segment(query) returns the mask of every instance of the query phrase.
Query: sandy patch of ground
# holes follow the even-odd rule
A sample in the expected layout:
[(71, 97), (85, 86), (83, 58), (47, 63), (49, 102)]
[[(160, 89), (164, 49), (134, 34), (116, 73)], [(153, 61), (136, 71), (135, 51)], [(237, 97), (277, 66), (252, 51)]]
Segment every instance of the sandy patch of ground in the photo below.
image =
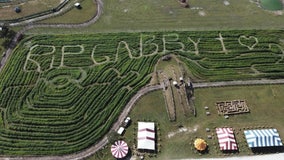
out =
[(223, 2), (225, 6), (231, 5), (230, 4), (230, 2), (226, 0), (223, 1)]
[(274, 14), (279, 16), (283, 15), (283, 11), (282, 10), (280, 11), (275, 11)]
[(189, 133), (196, 132), (198, 130), (199, 126), (197, 125), (196, 124), (193, 128), (187, 127), (188, 128), (185, 127), (179, 128), (177, 131), (171, 132), (168, 133), (168, 138), (170, 138), (180, 133), (187, 132), (185, 133)]
[(192, 7), (189, 9), (196, 10), (202, 10), (204, 8), (200, 7)]
[(128, 12), (128, 9), (124, 9), (123, 11), (124, 13)]
[(197, 13), (201, 16), (206, 16), (206, 13), (204, 11), (200, 11)]

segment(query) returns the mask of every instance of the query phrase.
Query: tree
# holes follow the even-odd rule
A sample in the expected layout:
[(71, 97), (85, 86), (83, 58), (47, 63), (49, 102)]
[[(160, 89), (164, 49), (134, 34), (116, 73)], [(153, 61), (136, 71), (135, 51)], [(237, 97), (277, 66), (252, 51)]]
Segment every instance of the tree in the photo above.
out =
[(9, 29), (7, 28), (9, 27), (3, 26), (2, 25), (2, 30), (0, 32), (0, 38), (2, 38), (6, 37), (7, 34)]
[(6, 38), (11, 39), (16, 35), (16, 32), (13, 30), (8, 30), (7, 35), (6, 33)]
[(8, 49), (10, 45), (11, 40), (9, 39), (5, 39), (2, 43), (1, 45), (6, 49)]

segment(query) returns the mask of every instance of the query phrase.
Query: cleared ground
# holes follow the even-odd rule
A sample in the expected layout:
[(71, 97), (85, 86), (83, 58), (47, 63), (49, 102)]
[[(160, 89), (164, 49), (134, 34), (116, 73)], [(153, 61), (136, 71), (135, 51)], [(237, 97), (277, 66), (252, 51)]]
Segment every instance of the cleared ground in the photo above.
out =
[[(175, 55), (169, 55), (170, 59), (168, 60), (160, 60), (156, 68), (156, 72), (159, 78), (160, 84), (164, 83), (165, 87), (165, 90), (164, 88), (163, 93), (167, 110), (169, 117), (170, 120), (174, 121), (176, 118), (176, 109), (182, 109), (183, 113), (181, 113), (185, 116), (188, 116), (193, 115), (192, 110), (194, 108), (191, 108), (188, 100), (186, 94), (185, 87), (185, 83), (187, 83), (189, 79), (189, 77), (185, 77), (185, 73), (187, 76), (187, 71), (186, 73), (184, 67), (182, 64), (176, 57)], [(181, 81), (179, 80), (181, 76), (185, 80)], [(177, 83), (177, 85), (172, 84), (175, 80)]]

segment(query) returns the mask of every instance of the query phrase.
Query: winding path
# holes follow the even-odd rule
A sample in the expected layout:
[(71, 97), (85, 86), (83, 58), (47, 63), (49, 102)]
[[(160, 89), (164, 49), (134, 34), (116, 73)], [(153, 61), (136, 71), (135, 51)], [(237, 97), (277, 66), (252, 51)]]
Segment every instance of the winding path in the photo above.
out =
[(11, 54), (14, 48), (17, 44), (19, 39), (22, 35), (25, 32), (30, 29), (43, 27), (60, 28), (79, 28), (88, 26), (96, 22), (101, 16), (103, 12), (103, 4), (102, 0), (93, 0), (94, 3), (97, 4), (97, 11), (93, 18), (86, 22), (78, 24), (33, 24), (33, 22), (37, 21), (50, 17), (63, 13), (64, 11), (62, 10), (53, 14), (40, 17), (36, 18), (32, 20), (25, 21), (17, 23), (13, 23), (9, 25), (11, 26), (26, 25), (24, 28), (17, 32), (17, 33), (13, 39), (9, 47), (5, 52), (0, 62), (0, 72), (1, 72)]
[[(93, 0), (97, 5), (97, 12), (95, 16), (87, 22), (79, 24), (33, 24), (33, 22), (47, 18), (51, 16), (54, 16), (63, 12), (64, 11), (60, 11), (51, 15), (35, 18), (37, 19), (10, 24), (12, 26), (23, 25), (27, 25), (23, 29), (19, 31), (13, 39), (12, 42), (2, 58), (0, 64), (0, 72), (1, 72), (11, 54), (13, 49), (17, 44), (19, 39), (23, 33), (30, 29), (41, 27), (65, 28), (76, 28), (85, 27), (96, 22), (102, 14), (103, 10), (103, 4), (102, 0)], [(0, 157), (0, 160), (79, 160), (84, 159), (92, 155), (99, 150), (109, 143), (106, 134), (98, 143), (87, 149), (76, 153), (66, 155), (58, 156), (45, 156), (41, 157), (37, 156), (13, 157)], [(161, 85), (154, 85), (148, 86), (143, 88), (136, 93), (127, 104), (119, 117), (117, 122), (113, 124), (112, 129), (111, 127), (110, 132), (114, 130), (116, 131), (123, 122), (123, 121), (129, 113), (134, 105), (142, 96), (148, 93), (153, 91), (162, 89), (165, 86)], [(284, 84), (284, 79), (279, 79), (277, 80), (261, 80), (239, 81), (219, 82), (197, 83), (193, 84), (195, 88), (216, 87), (224, 86), (247, 85), (270, 84)]]
[[(104, 147), (108, 142), (107, 135), (105, 135), (102, 140), (93, 146), (87, 149), (77, 153), (67, 155), (59, 156), (52, 156), (38, 157), (34, 156), (26, 157), (1, 157), (0, 160), (80, 160), (88, 157), (92, 155), (100, 149)], [(119, 117), (117, 122), (113, 124), (112, 128), (110, 129), (109, 133), (113, 131), (117, 131), (120, 126), (123, 122), (124, 120), (131, 110), (131, 109), (140, 98), (144, 95), (148, 93), (153, 91), (162, 89), (163, 87), (163, 85), (154, 85), (150, 86), (147, 86), (138, 91), (131, 99), (125, 107), (123, 111)]]
[(203, 88), (214, 87), (231, 86), (236, 86), (253, 85), (257, 85), (274, 84), (284, 84), (284, 79), (278, 79), (272, 80), (266, 79), (262, 79), (260, 80), (255, 80), (239, 81), (232, 81), (216, 82), (199, 83), (193, 83), (193, 87), (196, 88)]

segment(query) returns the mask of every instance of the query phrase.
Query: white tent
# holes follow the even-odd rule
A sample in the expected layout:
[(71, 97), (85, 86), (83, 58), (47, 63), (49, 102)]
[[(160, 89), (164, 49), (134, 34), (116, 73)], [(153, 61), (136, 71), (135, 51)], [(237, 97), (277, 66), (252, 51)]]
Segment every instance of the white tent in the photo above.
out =
[(138, 140), (137, 149), (144, 149), (151, 150), (155, 150), (155, 124), (152, 122), (138, 122), (138, 131), (137, 138)]

